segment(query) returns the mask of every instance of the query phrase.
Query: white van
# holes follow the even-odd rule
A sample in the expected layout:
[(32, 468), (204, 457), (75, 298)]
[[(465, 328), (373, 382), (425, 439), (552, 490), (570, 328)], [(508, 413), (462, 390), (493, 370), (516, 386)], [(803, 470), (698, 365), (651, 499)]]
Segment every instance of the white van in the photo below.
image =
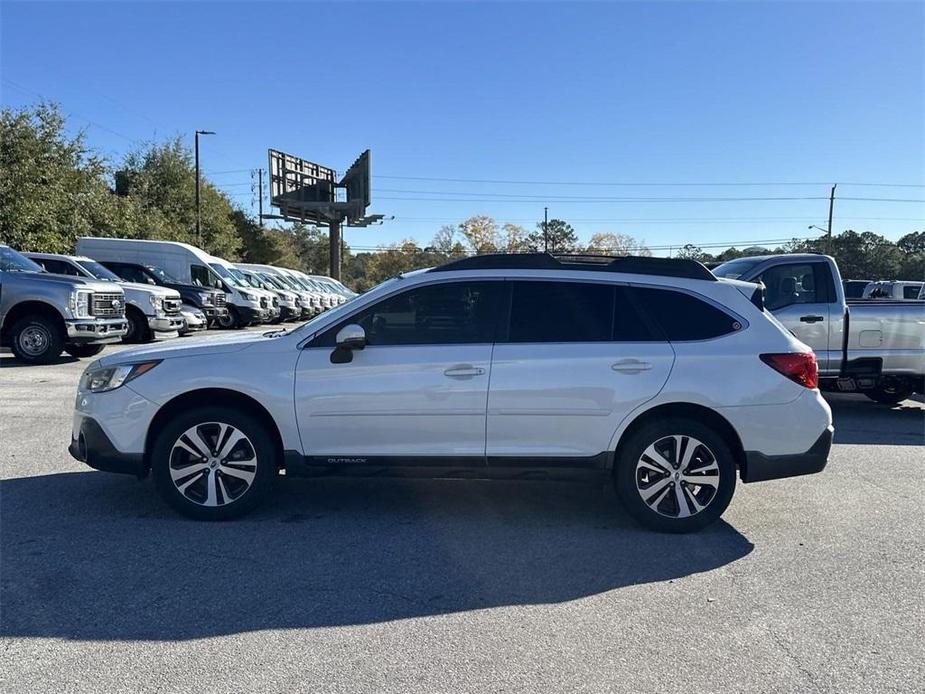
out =
[[(278, 296), (272, 292), (253, 286), (233, 264), (221, 258), (214, 256), (208, 256), (209, 266), (227, 284), (231, 286), (233, 290), (244, 296), (256, 295), (260, 299), (261, 313), (265, 307), (268, 313), (258, 322), (275, 322), (280, 316), (281, 310)], [(246, 322), (242, 319), (238, 321), (238, 328)], [(234, 304), (233, 300), (229, 297), (229, 303)]]
[(213, 288), (225, 292), (229, 310), (228, 316), (220, 321), (221, 327), (238, 327), (265, 322), (270, 319), (270, 299), (254, 290), (240, 288), (222, 278), (211, 265), (216, 259), (200, 249), (185, 243), (169, 241), (91, 237), (79, 237), (77, 244), (77, 253), (104, 262), (126, 262), (158, 265), (182, 282), (193, 285)]

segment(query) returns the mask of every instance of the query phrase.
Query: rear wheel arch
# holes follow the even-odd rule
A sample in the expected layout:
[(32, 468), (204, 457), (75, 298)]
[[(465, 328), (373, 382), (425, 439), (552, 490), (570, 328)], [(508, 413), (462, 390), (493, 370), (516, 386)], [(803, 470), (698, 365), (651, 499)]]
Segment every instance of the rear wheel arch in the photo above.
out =
[(734, 457), (740, 476), (744, 476), (746, 468), (746, 459), (743, 446), (740, 437), (728, 420), (716, 411), (705, 406), (692, 403), (678, 402), (658, 405), (637, 415), (621, 434), (615, 450), (613, 469), (616, 469), (616, 462), (620, 460), (621, 447), (625, 445), (637, 431), (654, 421), (672, 418), (683, 418), (699, 422), (711, 428), (721, 437), (728, 446)]
[(162, 405), (152, 420), (145, 438), (144, 466), (146, 470), (150, 470), (151, 463), (150, 456), (155, 441), (162, 430), (171, 420), (181, 412), (199, 407), (218, 406), (238, 409), (252, 416), (265, 426), (276, 446), (279, 465), (282, 465), (284, 451), (281, 434), (275, 421), (266, 408), (254, 398), (238, 391), (218, 388), (192, 390), (177, 396)]

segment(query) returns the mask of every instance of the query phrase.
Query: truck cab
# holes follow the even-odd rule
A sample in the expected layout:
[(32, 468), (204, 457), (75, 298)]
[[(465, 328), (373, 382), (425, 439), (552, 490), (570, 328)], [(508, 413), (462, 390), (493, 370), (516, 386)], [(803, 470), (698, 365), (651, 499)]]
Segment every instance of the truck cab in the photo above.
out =
[(0, 345), (8, 346), (19, 360), (31, 364), (47, 364), (58, 358), (63, 351), (77, 358), (97, 355), (106, 344), (119, 341), (127, 332), (124, 292), (119, 285), (82, 278), (56, 275), (45, 272), (43, 268), (8, 246), (0, 244)]
[(817, 358), (821, 388), (862, 393), (881, 403), (894, 404), (925, 388), (925, 303), (918, 301), (892, 301), (846, 300), (837, 263), (829, 256), (818, 254), (780, 254), (741, 258), (721, 264), (712, 270), (717, 277), (761, 283), (765, 286), (765, 307), (799, 339), (813, 349)]

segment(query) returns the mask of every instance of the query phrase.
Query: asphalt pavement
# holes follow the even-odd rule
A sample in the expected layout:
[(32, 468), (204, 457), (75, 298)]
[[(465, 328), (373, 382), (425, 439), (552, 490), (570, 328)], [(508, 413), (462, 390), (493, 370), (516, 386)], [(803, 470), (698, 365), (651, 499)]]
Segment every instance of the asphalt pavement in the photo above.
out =
[(75, 386), (86, 361), (63, 359), (51, 366), (25, 367), (0, 354), (0, 691), (7, 692), (736, 692), (908, 692), (925, 690), (925, 407), (918, 401), (887, 408), (859, 396), (832, 396), (837, 435), (829, 465), (821, 475), (739, 486), (724, 521), (698, 534), (674, 537), (641, 530), (621, 511), (610, 488), (560, 483), (378, 480), (281, 480), (274, 503), (235, 523), (200, 523), (178, 517), (157, 498), (150, 481), (91, 471), (67, 455)]

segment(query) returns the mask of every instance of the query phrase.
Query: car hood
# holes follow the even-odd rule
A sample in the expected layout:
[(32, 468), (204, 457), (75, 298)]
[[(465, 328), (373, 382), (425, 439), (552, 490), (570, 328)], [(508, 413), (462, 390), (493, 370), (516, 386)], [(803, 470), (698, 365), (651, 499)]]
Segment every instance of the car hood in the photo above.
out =
[(230, 353), (241, 351), (268, 339), (258, 332), (248, 332), (218, 337), (212, 336), (193, 337), (141, 346), (103, 356), (98, 362), (104, 366), (137, 361), (170, 359), (178, 357), (207, 356)]
[(146, 293), (163, 298), (178, 298), (179, 294), (177, 290), (162, 286), (148, 284), (144, 283), (126, 282), (117, 283), (126, 290), (132, 290)]
[(43, 272), (12, 272), (7, 274), (10, 282), (36, 282), (87, 289), (97, 292), (123, 294), (120, 284), (67, 275), (60, 275)]

